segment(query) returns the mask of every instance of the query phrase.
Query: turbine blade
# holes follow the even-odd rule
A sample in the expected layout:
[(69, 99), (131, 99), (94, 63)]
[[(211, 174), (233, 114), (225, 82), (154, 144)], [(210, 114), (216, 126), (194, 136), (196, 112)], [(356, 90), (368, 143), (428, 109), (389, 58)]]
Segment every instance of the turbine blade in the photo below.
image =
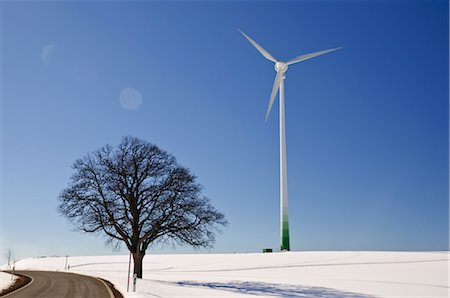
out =
[(315, 52), (308, 54), (301, 55), (292, 59), (287, 62), (287, 65), (295, 64), (296, 63), (313, 58), (327, 53), (341, 49), (343, 47), (339, 47), (337, 48), (336, 48), (325, 50)]
[(261, 46), (255, 41), (239, 29), (238, 30), (253, 46), (267, 59), (275, 63), (278, 62), (272, 55)]
[(267, 122), (268, 117), (271, 110), (272, 106), (274, 102), (275, 97), (280, 86), (281, 80), (282, 80), (284, 76), (284, 72), (280, 72), (282, 71), (278, 72), (277, 73), (273, 86), (272, 92), (271, 95), (269, 102), (268, 108), (266, 113), (265, 122)]

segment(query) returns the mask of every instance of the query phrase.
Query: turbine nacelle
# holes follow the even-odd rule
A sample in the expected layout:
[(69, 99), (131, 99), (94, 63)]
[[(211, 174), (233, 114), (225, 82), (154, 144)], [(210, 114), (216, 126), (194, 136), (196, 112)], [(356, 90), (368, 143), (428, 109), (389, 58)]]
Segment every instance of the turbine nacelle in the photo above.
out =
[(277, 72), (281, 72), (285, 73), (286, 72), (288, 68), (288, 64), (284, 62), (276, 62), (274, 67)]

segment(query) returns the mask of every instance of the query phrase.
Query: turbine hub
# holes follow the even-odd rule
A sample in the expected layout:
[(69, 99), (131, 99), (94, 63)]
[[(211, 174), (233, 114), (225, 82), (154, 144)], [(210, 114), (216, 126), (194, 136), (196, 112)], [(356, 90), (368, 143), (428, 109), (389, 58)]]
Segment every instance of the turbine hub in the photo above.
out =
[(286, 72), (288, 68), (288, 65), (286, 63), (282, 62), (276, 62), (275, 65), (275, 70), (278, 72)]

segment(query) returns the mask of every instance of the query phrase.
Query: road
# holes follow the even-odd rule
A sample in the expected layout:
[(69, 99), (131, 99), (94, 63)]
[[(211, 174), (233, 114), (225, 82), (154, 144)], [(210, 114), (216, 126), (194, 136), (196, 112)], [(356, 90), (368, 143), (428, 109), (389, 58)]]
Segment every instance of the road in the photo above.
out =
[(59, 298), (112, 298), (114, 297), (111, 291), (105, 283), (96, 278), (77, 274), (62, 272), (36, 271), (15, 271), (18, 273), (32, 278), (32, 282), (23, 287), (3, 297), (7, 298), (28, 298), (32, 297)]

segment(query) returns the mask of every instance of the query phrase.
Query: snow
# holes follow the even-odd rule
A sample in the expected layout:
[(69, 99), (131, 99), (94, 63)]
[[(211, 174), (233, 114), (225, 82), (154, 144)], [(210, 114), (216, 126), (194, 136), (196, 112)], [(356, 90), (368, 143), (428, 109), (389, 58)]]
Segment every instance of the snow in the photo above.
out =
[[(294, 252), (235, 254), (210, 254), (146, 255), (144, 259), (144, 280), (137, 279), (137, 292), (126, 293), (128, 255), (112, 256), (68, 257), (71, 272), (101, 277), (110, 281), (127, 297), (298, 297), (324, 297), (333, 298), (344, 297), (348, 298), (361, 297), (449, 297), (449, 283), (448, 278), (449, 252), (358, 252)], [(64, 271), (65, 257), (41, 258), (23, 259), (16, 263), (16, 270), (27, 269), (52, 270)]]
[(13, 284), (16, 279), (16, 277), (15, 276), (5, 272), (0, 272), (0, 292), (5, 289), (9, 287), (9, 286)]

